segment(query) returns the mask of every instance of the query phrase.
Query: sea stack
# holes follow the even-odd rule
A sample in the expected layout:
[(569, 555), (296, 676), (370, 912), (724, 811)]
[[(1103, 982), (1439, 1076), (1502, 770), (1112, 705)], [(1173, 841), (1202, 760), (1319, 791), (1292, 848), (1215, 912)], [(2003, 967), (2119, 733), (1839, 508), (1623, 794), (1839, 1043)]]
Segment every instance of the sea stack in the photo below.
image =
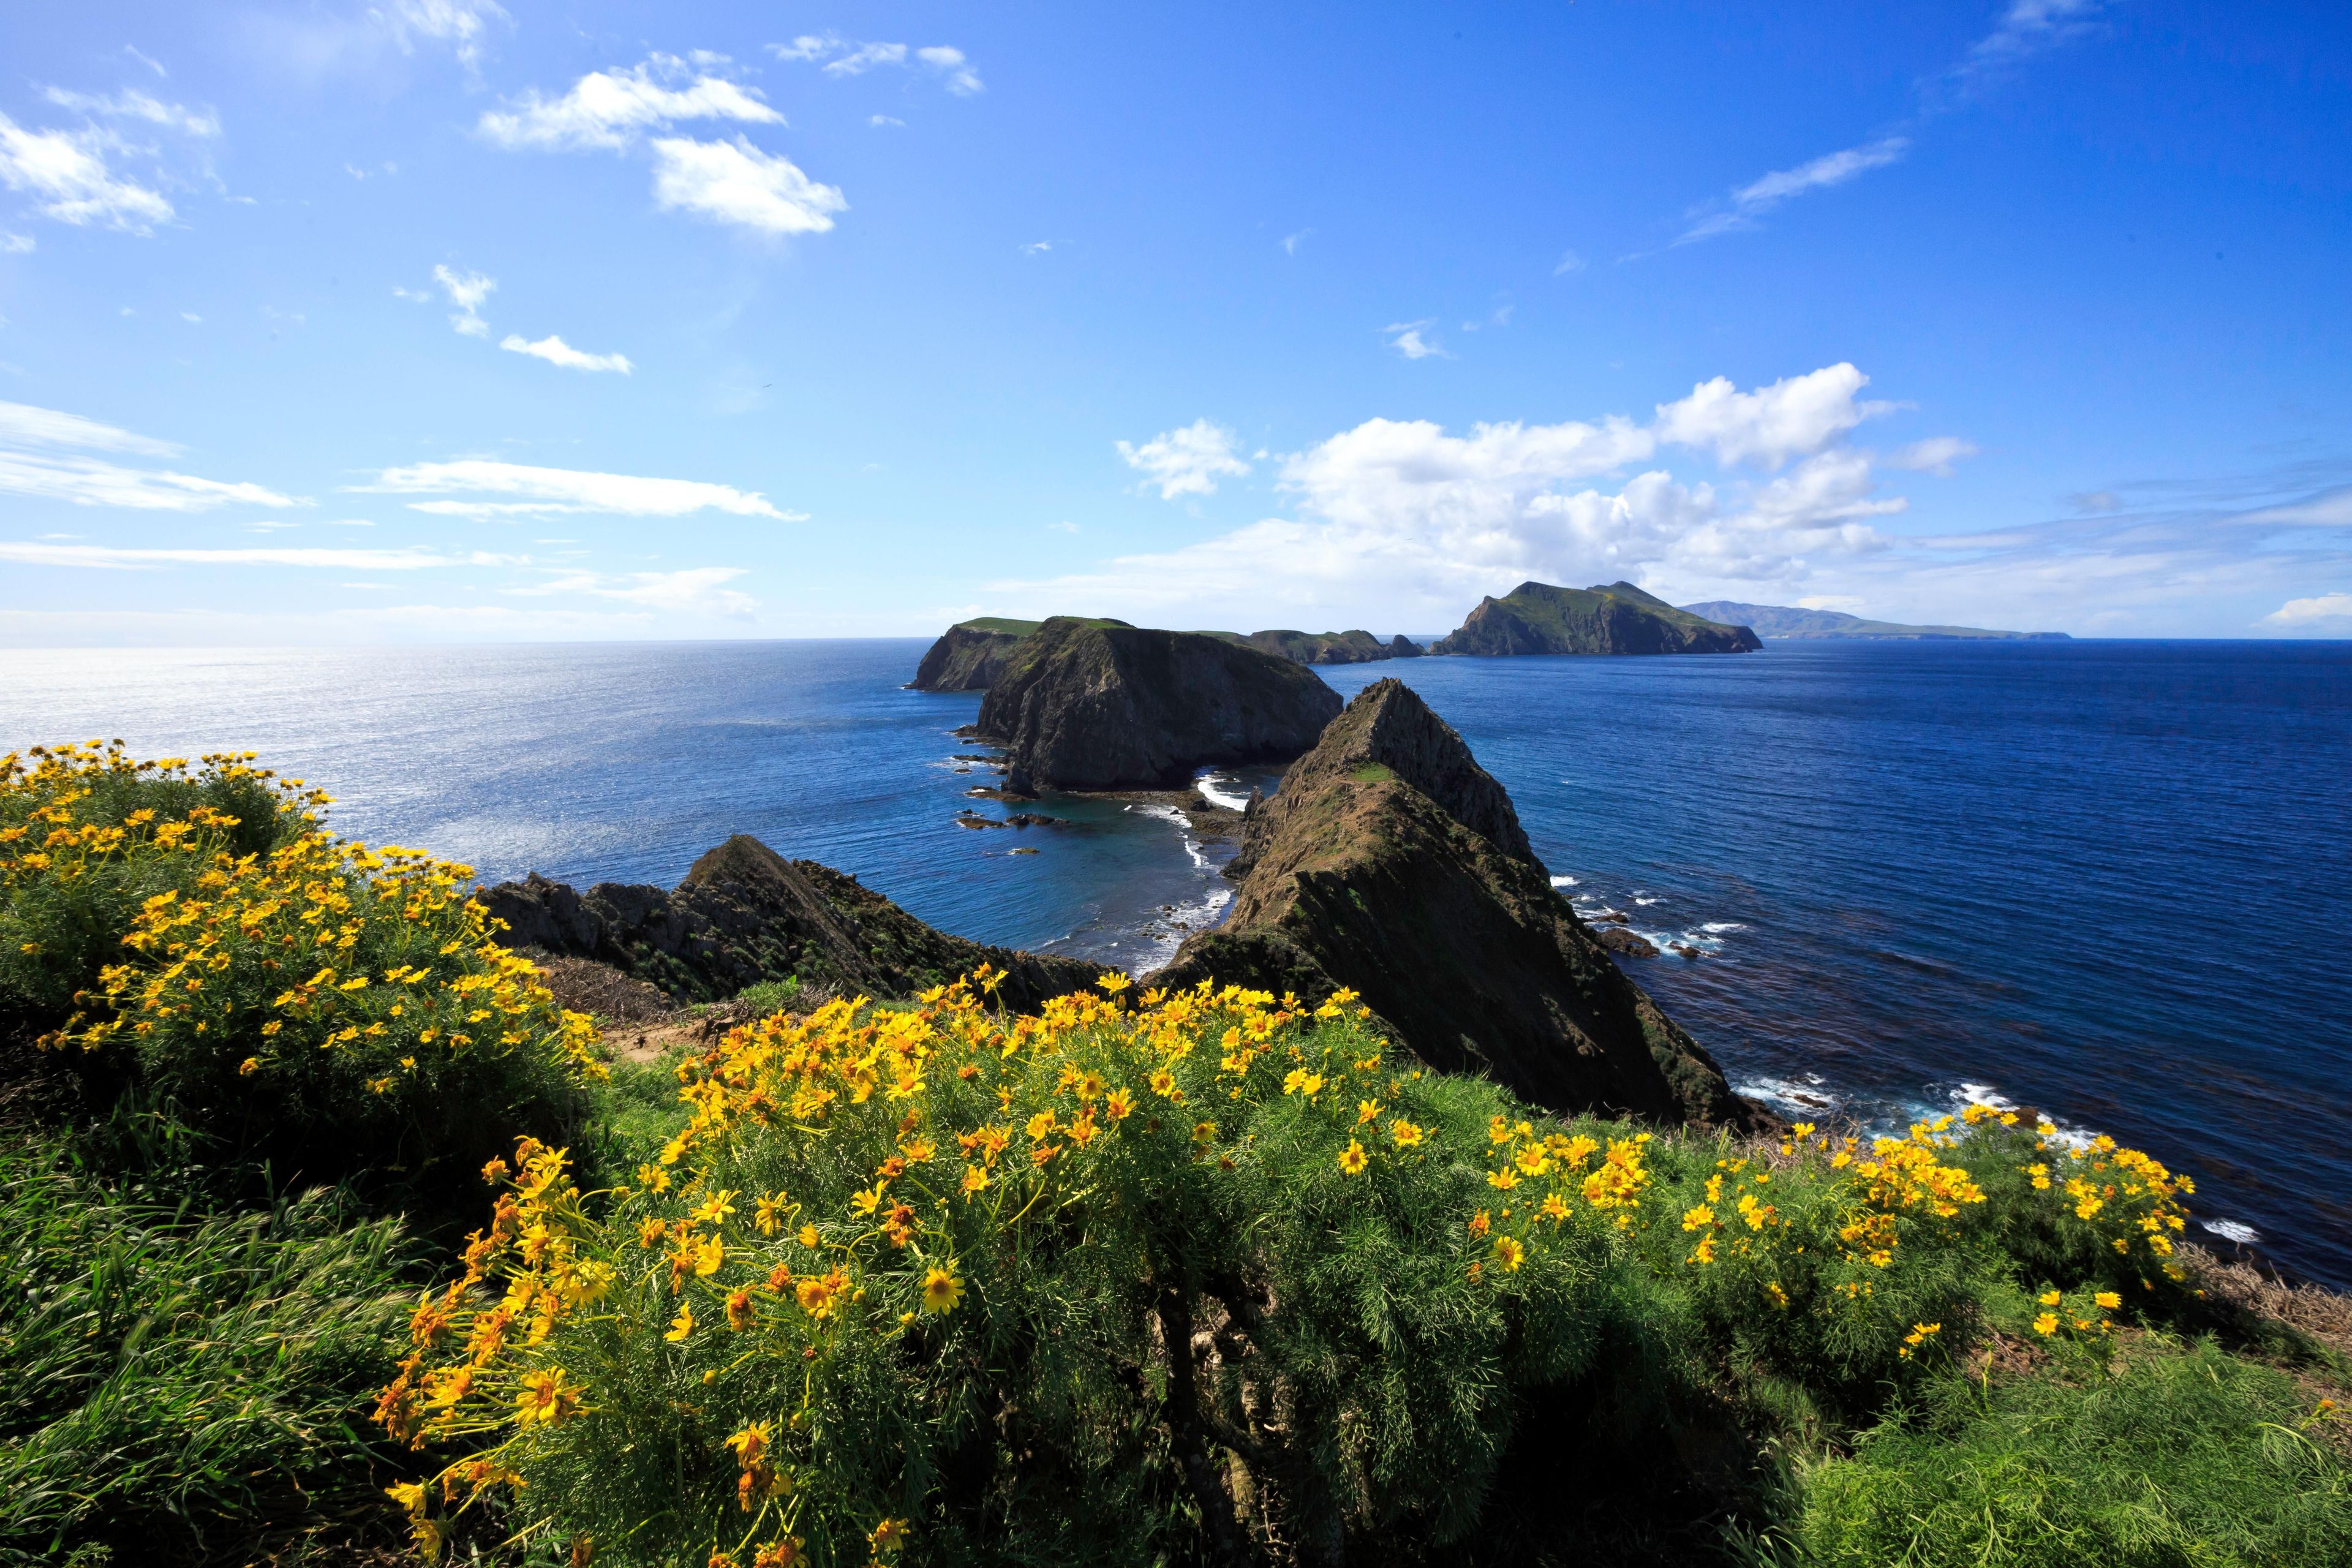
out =
[(1625, 975), (1550, 884), (1501, 784), (1477, 764), (1462, 738), (1392, 677), (1368, 686), (1286, 776), (1278, 795), (1251, 809), (1237, 868), (1242, 883), (1225, 924), (1189, 939), (1152, 985), (1187, 986), (1206, 979), (1318, 998), (1343, 985), (1356, 991), (1407, 1047), (1439, 1070), (1485, 1072), (1528, 1100), (1562, 1112), (1630, 1114), (1664, 1123), (1751, 1126), (1769, 1118), (1736, 1097), (1712, 1058)]
[(1622, 655), (1760, 651), (1761, 642), (1748, 626), (1717, 623), (1679, 609), (1624, 582), (1577, 590), (1529, 581), (1501, 599), (1484, 597), (1458, 629), (1428, 650), (1436, 655)]
[(1180, 786), (1199, 764), (1288, 759), (1307, 751), (1342, 705), (1339, 696), (1305, 665), (1209, 634), (1151, 630), (1055, 617), (1024, 640), (986, 693), (974, 728), (979, 737), (1007, 748), (1007, 789), (1017, 792)]

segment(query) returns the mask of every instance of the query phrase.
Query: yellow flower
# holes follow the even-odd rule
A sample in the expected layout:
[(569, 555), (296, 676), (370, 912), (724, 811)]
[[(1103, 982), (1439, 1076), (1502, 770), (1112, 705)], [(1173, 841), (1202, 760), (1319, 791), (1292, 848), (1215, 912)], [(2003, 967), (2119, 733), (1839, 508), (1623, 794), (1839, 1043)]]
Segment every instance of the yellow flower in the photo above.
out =
[(422, 1483), (398, 1483), (385, 1489), (385, 1493), (413, 1518), (422, 1518), (426, 1503), (426, 1490)]
[(2039, 1302), (2045, 1307), (2057, 1307), (2062, 1300), (2061, 1292), (2054, 1289), (2042, 1293), (2038, 1299)]
[(821, 1235), (813, 1224), (804, 1224), (797, 1233), (796, 1238), (801, 1246), (806, 1248), (816, 1249), (821, 1244)]
[(963, 1281), (947, 1268), (934, 1267), (928, 1271), (924, 1280), (922, 1304), (925, 1310), (934, 1313), (945, 1314), (958, 1305), (964, 1292)]
[(1496, 1237), (1493, 1244), (1493, 1253), (1497, 1262), (1507, 1271), (1516, 1271), (1522, 1266), (1526, 1254), (1523, 1245), (1511, 1236)]
[(1365, 1100), (1360, 1100), (1358, 1109), (1359, 1125), (1375, 1122), (1381, 1108), (1376, 1101)]
[(989, 1185), (990, 1178), (987, 1171), (979, 1165), (967, 1164), (959, 1184), (959, 1189), (968, 1201)]
[(1284, 1085), (1284, 1094), (1302, 1093), (1310, 1100), (1318, 1094), (1325, 1083), (1320, 1074), (1312, 1074), (1302, 1068), (1295, 1068), (1286, 1075)]
[(1423, 1142), (1425, 1135), (1423, 1129), (1407, 1120), (1400, 1118), (1391, 1121), (1390, 1129), (1391, 1139), (1399, 1148), (1412, 1147)]
[[(869, 1536), (869, 1542), (877, 1553), (896, 1553), (905, 1543), (908, 1531), (908, 1521), (885, 1518)], [(1100, 984), (1107, 990), (1115, 991), (1125, 988), (1125, 976), (1115, 977), (1121, 983), (1116, 987), (1109, 984), (1114, 976), (1106, 976)]]
[(561, 1367), (547, 1367), (527, 1375), (517, 1399), (517, 1425), (527, 1427), (534, 1424), (551, 1425), (578, 1413), (582, 1389), (565, 1383)]
[(2038, 1315), (2032, 1323), (2036, 1332), (2045, 1336), (2054, 1334), (2059, 1327), (2059, 1320), (2054, 1313), (2046, 1311)]
[(1359, 1141), (1351, 1139), (1349, 1144), (1338, 1155), (1338, 1163), (1342, 1171), (1350, 1175), (1362, 1173), (1368, 1164), (1366, 1152)]
[(2122, 1299), (2119, 1293), (2112, 1291), (2100, 1291), (2095, 1294), (2094, 1298), (2095, 1303), (2104, 1310), (2113, 1310), (2119, 1309), (2122, 1303)]
[(673, 1342), (683, 1342), (691, 1333), (695, 1326), (695, 1320), (689, 1303), (680, 1308), (665, 1337), (667, 1341)]
[(739, 1289), (730, 1295), (726, 1302), (726, 1310), (730, 1328), (736, 1331), (744, 1331), (753, 1327), (756, 1320), (751, 1298), (748, 1289)]
[(750, 1424), (725, 1441), (725, 1446), (734, 1451), (741, 1467), (748, 1468), (760, 1462), (772, 1440), (772, 1430), (769, 1424), (755, 1422)]
[(1693, 1231), (1712, 1226), (1716, 1217), (1711, 1208), (1704, 1205), (1692, 1207), (1683, 1217), (1682, 1227), (1687, 1231)]
[(259, 1059), (254, 1057), (248, 1057), (240, 1063), (238, 1069), (240, 1076), (249, 1076), (259, 1070), (262, 1065)]

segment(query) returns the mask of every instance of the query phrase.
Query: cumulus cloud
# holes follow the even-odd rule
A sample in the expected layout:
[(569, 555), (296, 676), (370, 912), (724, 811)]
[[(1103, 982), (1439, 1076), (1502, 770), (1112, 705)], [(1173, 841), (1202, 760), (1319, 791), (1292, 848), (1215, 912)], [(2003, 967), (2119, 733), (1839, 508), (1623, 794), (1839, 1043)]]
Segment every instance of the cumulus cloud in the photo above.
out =
[(114, 506), (143, 510), (198, 511), (236, 503), (278, 508), (310, 504), (257, 484), (215, 480), (169, 470), (133, 468), (103, 459), (79, 456), (78, 452), (102, 451), (165, 458), (181, 454), (180, 447), (71, 414), (14, 403), (0, 403), (0, 492), (93, 506)]
[(2352, 593), (2336, 592), (2318, 596), (2291, 599), (2263, 619), (2267, 623), (2288, 626), (2306, 625), (2325, 620), (2352, 620)]
[(585, 572), (564, 573), (544, 583), (504, 590), (511, 595), (541, 596), (580, 595), (633, 604), (667, 614), (742, 618), (754, 613), (759, 602), (747, 594), (723, 585), (747, 574), (744, 567), (713, 566), (663, 572), (642, 572), (610, 575)]
[(588, 372), (615, 372), (625, 376), (633, 372), (632, 363), (622, 353), (593, 354), (573, 348), (560, 336), (552, 334), (535, 342), (526, 340), (519, 334), (509, 334), (499, 344), (500, 349), (537, 357), (560, 367)]
[(825, 232), (834, 226), (833, 214), (846, 210), (846, 200), (840, 189), (813, 180), (783, 155), (766, 153), (740, 136), (734, 142), (701, 142), (687, 138), (660, 139), (653, 143), (656, 163), (655, 195), (659, 206), (776, 236)]
[(858, 76), (881, 68), (920, 68), (938, 77), (949, 92), (961, 96), (971, 96), (985, 89), (982, 80), (961, 49), (949, 46), (912, 47), (902, 42), (850, 41), (830, 32), (800, 36), (789, 43), (767, 47), (781, 60), (818, 63), (824, 73), (840, 79)]
[(37, 211), (58, 221), (79, 226), (94, 224), (143, 236), (175, 216), (171, 203), (159, 192), (115, 171), (108, 163), (115, 140), (94, 128), (30, 132), (0, 111), (0, 183), (32, 198)]
[[(1296, 516), (1268, 518), (1181, 550), (1117, 558), (1094, 571), (1045, 583), (997, 584), (1041, 602), (1118, 604), (1143, 613), (1234, 613), (1242, 598), (1252, 615), (1364, 615), (1377, 603), (1394, 619), (1458, 615), (1464, 604), (1530, 577), (1566, 584), (1660, 576), (1716, 581), (1782, 581), (1801, 575), (1813, 558), (1865, 556), (1886, 543), (1872, 521), (1903, 510), (1903, 498), (1880, 494), (1869, 454), (1842, 444), (1844, 435), (1884, 406), (1857, 401), (1867, 377), (1843, 363), (1745, 392), (1722, 380), (1703, 383), (1643, 422), (1623, 415), (1554, 423), (1484, 423), (1458, 435), (1427, 420), (1368, 419), (1285, 460), (1279, 486), (1296, 500)], [(1670, 447), (1693, 450), (1732, 472), (1721, 479), (1684, 479), (1654, 461)], [(1738, 476), (1748, 466), (1771, 473), (1759, 483)]]
[(1181, 495), (1214, 493), (1218, 478), (1247, 475), (1252, 466), (1237, 455), (1237, 434), (1203, 417), (1186, 426), (1162, 433), (1138, 446), (1120, 440), (1116, 447), (1126, 464), (1146, 474), (1146, 485), (1156, 485), (1162, 499), (1171, 500)]
[(763, 100), (757, 90), (709, 72), (698, 73), (677, 57), (656, 54), (638, 67), (588, 73), (560, 98), (550, 100), (530, 89), (509, 107), (484, 112), (478, 122), (478, 132), (495, 144), (510, 149), (550, 151), (625, 150), (647, 131), (696, 120), (720, 120), (782, 126), (784, 117)]
[(777, 510), (763, 495), (717, 483), (520, 465), (488, 459), (462, 459), (446, 462), (428, 462), (383, 469), (373, 483), (348, 488), (355, 491), (453, 498), (487, 495), (521, 498), (505, 502), (445, 499), (407, 503), (414, 509), (434, 514), (484, 518), (585, 512), (673, 517), (710, 510), (789, 521), (805, 521), (806, 514)]

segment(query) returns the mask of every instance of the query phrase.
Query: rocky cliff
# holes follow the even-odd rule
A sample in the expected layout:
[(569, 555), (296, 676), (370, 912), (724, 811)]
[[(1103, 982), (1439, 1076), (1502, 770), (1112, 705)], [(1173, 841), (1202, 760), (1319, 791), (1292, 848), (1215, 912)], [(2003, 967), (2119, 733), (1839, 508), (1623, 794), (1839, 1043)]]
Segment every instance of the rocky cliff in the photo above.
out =
[(788, 861), (753, 837), (739, 834), (698, 859), (676, 889), (603, 882), (583, 892), (537, 876), (492, 887), (480, 895), (490, 914), (507, 923), (502, 943), (597, 960), (645, 979), (682, 1001), (719, 1001), (753, 984), (792, 977), (879, 997), (901, 997), (971, 972), (984, 962), (1007, 973), (999, 998), (1017, 1009), (1033, 1009), (1052, 997), (1087, 988), (1100, 972), (1097, 965), (980, 944), (936, 931), (854, 879), (810, 860)]
[(983, 699), (975, 728), (978, 736), (1007, 749), (1007, 788), (1024, 794), (1043, 786), (1074, 790), (1182, 784), (1197, 764), (1292, 757), (1308, 749), (1341, 705), (1339, 697), (1307, 667), (1217, 636), (1101, 625), (1058, 617), (1045, 622), (1018, 647)]
[[(984, 690), (992, 683), (1018, 646), (1045, 623), (1007, 617), (979, 617), (954, 625), (928, 649), (907, 689), (931, 691)], [(1108, 618), (1082, 619), (1084, 626), (1126, 626), (1129, 623)]]
[(1250, 646), (1304, 665), (1335, 665), (1423, 657), (1423, 648), (1401, 634), (1385, 644), (1360, 628), (1337, 633), (1308, 634), (1292, 630), (1262, 630), (1241, 639)]
[(1540, 654), (1599, 655), (1743, 652), (1760, 649), (1761, 643), (1748, 627), (1717, 623), (1677, 608), (1624, 582), (1577, 590), (1528, 581), (1502, 599), (1484, 598), (1458, 629), (1431, 647), (1431, 653), (1489, 656)]
[(1478, 766), (1461, 738), (1401, 682), (1389, 678), (1366, 689), (1286, 776), (1278, 795), (1251, 809), (1235, 903), (1222, 928), (1190, 938), (1151, 985), (1188, 985), (1204, 978), (1319, 998), (1340, 985), (1355, 989), (1406, 1046), (1435, 1068), (1486, 1072), (1528, 1099), (1561, 1111), (1601, 1110), (1675, 1122), (1750, 1125), (1765, 1118), (1733, 1094), (1715, 1061), (1619, 969), (1549, 881), (1501, 785)]

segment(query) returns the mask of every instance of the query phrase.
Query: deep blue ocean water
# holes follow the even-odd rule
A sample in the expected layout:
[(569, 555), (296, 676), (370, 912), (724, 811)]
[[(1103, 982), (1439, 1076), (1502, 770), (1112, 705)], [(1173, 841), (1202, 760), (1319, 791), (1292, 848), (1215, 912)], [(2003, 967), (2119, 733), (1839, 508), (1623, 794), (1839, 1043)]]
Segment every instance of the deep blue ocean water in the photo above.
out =
[[(1634, 930), (1699, 951), (1627, 964), (1748, 1091), (1795, 1113), (1898, 1122), (1979, 1098), (2036, 1105), (2072, 1127), (2107, 1131), (2197, 1175), (2207, 1243), (2250, 1239), (2294, 1271), (2352, 1289), (2352, 984), (2337, 946), (2352, 916), (2352, 643), (1856, 644), (1776, 642), (1743, 658), (1438, 659), (1325, 670), (1343, 695), (1390, 673), (1418, 689), (1512, 792), (1538, 853), (1584, 909), (1623, 910)], [(1169, 810), (1049, 800), (1061, 828), (959, 828), (965, 791), (992, 778), (953, 760), (978, 699), (902, 691), (924, 643), (892, 640), (416, 649), (0, 653), (0, 745), (119, 735), (144, 756), (245, 748), (338, 795), (332, 823), (351, 837), (435, 849), (498, 879), (534, 868), (562, 879), (674, 882), (698, 853), (735, 831), (851, 872), (947, 931), (1144, 969), (1223, 909), (1223, 850)]]

